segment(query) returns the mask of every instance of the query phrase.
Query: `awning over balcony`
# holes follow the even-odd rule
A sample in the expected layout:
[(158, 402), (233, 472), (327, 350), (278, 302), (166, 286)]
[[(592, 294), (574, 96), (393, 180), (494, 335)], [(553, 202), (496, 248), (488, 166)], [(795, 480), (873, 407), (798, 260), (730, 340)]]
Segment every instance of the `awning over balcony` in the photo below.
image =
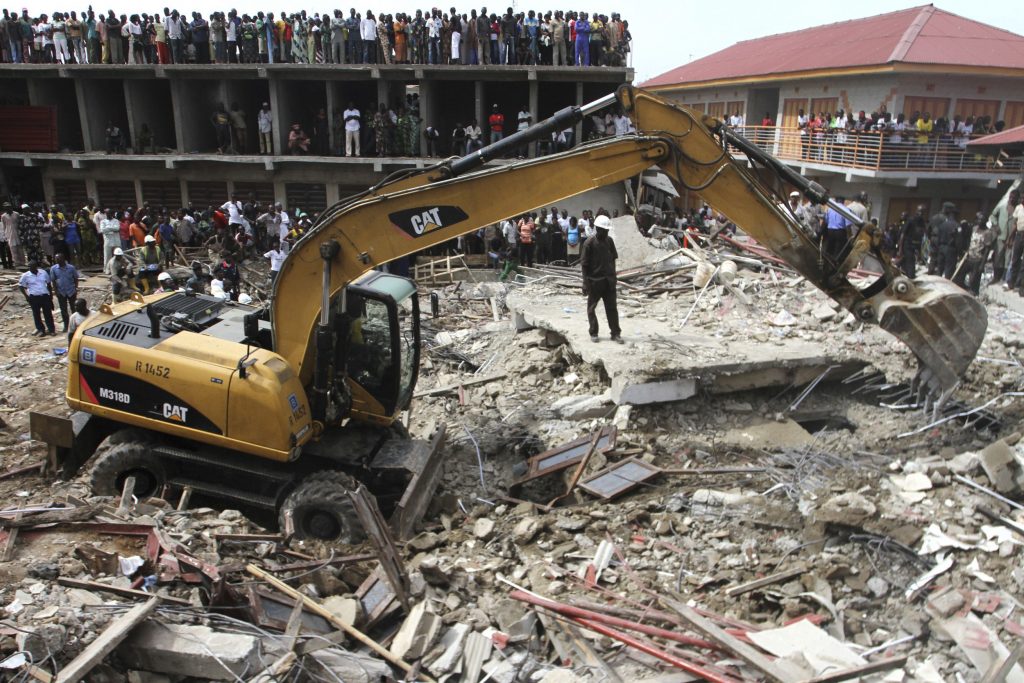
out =
[(1001, 150), (1009, 153), (1014, 152), (1024, 152), (1024, 124), (998, 133), (979, 138), (968, 142), (968, 146), (982, 153), (989, 152), (996, 154)]

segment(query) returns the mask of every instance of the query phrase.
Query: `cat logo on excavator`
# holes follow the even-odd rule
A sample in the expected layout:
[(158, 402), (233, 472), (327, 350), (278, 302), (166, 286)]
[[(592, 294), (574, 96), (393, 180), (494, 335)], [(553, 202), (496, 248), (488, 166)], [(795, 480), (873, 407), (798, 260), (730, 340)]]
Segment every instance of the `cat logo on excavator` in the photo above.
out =
[(458, 206), (447, 205), (418, 207), (395, 212), (388, 216), (391, 223), (413, 237), (420, 237), (440, 228), (450, 227), (469, 218), (466, 212)]

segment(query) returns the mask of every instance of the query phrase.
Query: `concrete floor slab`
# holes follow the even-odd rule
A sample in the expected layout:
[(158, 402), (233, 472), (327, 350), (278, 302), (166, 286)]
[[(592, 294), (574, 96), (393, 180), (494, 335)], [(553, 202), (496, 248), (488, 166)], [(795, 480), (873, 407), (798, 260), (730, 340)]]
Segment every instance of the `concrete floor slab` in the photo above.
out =
[[(518, 329), (540, 328), (558, 334), (587, 362), (603, 366), (611, 381), (611, 399), (618, 404), (645, 404), (685, 400), (701, 392), (722, 393), (810, 382), (832, 365), (840, 365), (836, 376), (845, 376), (863, 364), (830, 352), (829, 346), (798, 339), (783, 338), (760, 342), (715, 337), (713, 328), (705, 327), (679, 332), (670, 321), (637, 316), (622, 317), (623, 345), (610, 341), (603, 312), (598, 312), (603, 334), (599, 342), (590, 342), (584, 298), (566, 294), (550, 294), (540, 297), (522, 289), (510, 291), (506, 301)], [(630, 310), (620, 304), (620, 314), (629, 314)]]

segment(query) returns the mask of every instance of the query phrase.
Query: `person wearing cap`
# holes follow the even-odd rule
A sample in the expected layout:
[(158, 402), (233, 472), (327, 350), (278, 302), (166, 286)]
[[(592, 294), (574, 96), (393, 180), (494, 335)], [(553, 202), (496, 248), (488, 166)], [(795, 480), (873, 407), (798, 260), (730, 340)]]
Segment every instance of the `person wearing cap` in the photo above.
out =
[(176, 291), (175, 283), (172, 276), (167, 271), (161, 271), (157, 277), (158, 286), (155, 293), (168, 293)]
[(0, 260), (4, 269), (13, 269), (16, 263), (21, 264), (20, 242), (18, 238), (17, 227), (19, 215), (9, 202), (5, 202), (0, 217)]
[(273, 120), (272, 113), (268, 102), (263, 102), (260, 110), (257, 116), (259, 139), (260, 154), (265, 154), (270, 155), (274, 154), (274, 150), (272, 138)]
[(928, 228), (928, 233), (931, 255), (928, 272), (939, 275), (948, 279), (952, 278), (957, 265), (956, 250), (956, 238), (959, 226), (955, 219), (956, 207), (952, 202), (945, 202), (942, 206), (942, 211), (931, 218)]
[(499, 112), (499, 108), (497, 104), (493, 104), (492, 108), (492, 112), (488, 119), (488, 123), (490, 132), (490, 144), (493, 144), (503, 139), (504, 135), (504, 116)]
[(63, 331), (67, 332), (70, 318), (70, 313), (69, 309), (77, 299), (79, 274), (74, 265), (68, 263), (65, 253), (58, 251), (55, 255), (56, 262), (49, 271), (52, 287), (57, 298), (63, 324)]
[(52, 286), (49, 274), (38, 267), (38, 263), (34, 260), (30, 260), (27, 271), (19, 277), (19, 289), (31, 308), (36, 329), (32, 336), (55, 335), (55, 326), (53, 318)]
[(157, 245), (155, 237), (151, 235), (146, 235), (144, 239), (144, 245), (139, 254), (140, 262), (140, 270), (142, 274), (144, 293), (149, 293), (153, 291), (157, 288), (159, 274), (163, 260), (163, 253), (161, 247)]
[(114, 303), (127, 299), (132, 291), (136, 291), (134, 284), (135, 276), (134, 263), (119, 246), (113, 250), (113, 256), (107, 264), (105, 270), (110, 276), (112, 294)]
[(583, 280), (583, 291), (587, 298), (587, 314), (591, 341), (597, 342), (599, 329), (596, 309), (598, 302), (603, 302), (612, 341), (621, 342), (621, 330), (619, 326), (616, 297), (616, 266), (617, 252), (614, 241), (611, 236), (612, 224), (608, 216), (603, 214), (596, 217), (595, 221), (596, 235), (587, 239), (583, 246), (581, 256), (581, 268)]

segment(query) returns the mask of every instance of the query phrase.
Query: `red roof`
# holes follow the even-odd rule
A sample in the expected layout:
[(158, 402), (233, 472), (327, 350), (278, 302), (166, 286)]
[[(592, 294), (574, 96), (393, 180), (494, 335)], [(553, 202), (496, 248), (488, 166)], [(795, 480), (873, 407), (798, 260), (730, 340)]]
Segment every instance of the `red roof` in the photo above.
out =
[(968, 146), (987, 147), (1019, 147), (1024, 144), (1024, 125), (1022, 125), (993, 134), (972, 140), (968, 142)]
[[(928, 5), (919, 7), (740, 42), (730, 47), (672, 70), (642, 83), (641, 88), (830, 69), (875, 66), (897, 63), (906, 63), (1024, 69), (1024, 36), (962, 17)], [(828, 45), (828, 49), (808, 48)]]

